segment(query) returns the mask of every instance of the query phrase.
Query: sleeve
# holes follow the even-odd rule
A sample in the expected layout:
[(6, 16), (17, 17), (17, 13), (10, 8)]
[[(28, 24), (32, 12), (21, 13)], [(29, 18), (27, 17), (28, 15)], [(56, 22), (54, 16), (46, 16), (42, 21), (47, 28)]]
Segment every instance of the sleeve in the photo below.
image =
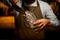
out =
[(53, 11), (49, 5), (47, 4), (45, 4), (46, 9), (45, 12), (46, 19), (47, 18), (50, 20), (51, 24), (51, 25), (56, 26), (60, 25), (59, 24), (59, 21), (56, 16), (53, 12)]

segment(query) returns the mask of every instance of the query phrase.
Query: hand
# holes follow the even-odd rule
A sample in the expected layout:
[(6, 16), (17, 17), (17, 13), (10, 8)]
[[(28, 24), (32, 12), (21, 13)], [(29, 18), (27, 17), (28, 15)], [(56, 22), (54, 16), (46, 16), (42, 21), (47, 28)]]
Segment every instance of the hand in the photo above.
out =
[(16, 4), (19, 0), (12, 0), (12, 2)]
[(48, 19), (38, 19), (40, 20), (36, 20), (33, 24), (34, 24), (34, 29), (35, 31), (39, 31), (43, 29), (45, 26), (50, 24), (50, 20)]

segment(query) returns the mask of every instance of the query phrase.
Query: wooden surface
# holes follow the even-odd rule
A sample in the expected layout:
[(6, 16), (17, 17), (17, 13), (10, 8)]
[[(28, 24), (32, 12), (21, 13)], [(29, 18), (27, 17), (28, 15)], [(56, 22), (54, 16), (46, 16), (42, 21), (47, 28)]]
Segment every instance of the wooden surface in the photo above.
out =
[(1, 16), (0, 19), (0, 28), (15, 28), (15, 25), (14, 16)]

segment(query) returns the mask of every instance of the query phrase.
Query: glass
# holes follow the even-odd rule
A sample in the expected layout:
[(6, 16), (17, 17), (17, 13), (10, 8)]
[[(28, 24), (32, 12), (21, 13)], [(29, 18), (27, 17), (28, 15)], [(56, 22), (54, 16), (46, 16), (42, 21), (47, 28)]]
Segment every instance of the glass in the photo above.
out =
[(37, 18), (36, 17), (34, 13), (29, 11), (24, 12), (26, 13), (26, 17), (29, 24), (30, 24), (31, 28), (35, 28), (34, 27), (33, 25), (34, 25), (33, 22), (34, 24), (34, 20), (35, 22)]

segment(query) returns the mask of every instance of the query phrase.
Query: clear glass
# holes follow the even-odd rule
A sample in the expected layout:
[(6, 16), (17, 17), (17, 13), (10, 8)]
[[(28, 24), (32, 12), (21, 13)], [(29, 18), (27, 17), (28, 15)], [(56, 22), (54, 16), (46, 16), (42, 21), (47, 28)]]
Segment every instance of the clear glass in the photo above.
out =
[(34, 27), (33, 25), (34, 25), (33, 22), (34, 24), (34, 20), (35, 22), (37, 18), (36, 17), (34, 13), (29, 11), (24, 12), (26, 13), (26, 17), (29, 24), (30, 24), (31, 28), (35, 28)]

